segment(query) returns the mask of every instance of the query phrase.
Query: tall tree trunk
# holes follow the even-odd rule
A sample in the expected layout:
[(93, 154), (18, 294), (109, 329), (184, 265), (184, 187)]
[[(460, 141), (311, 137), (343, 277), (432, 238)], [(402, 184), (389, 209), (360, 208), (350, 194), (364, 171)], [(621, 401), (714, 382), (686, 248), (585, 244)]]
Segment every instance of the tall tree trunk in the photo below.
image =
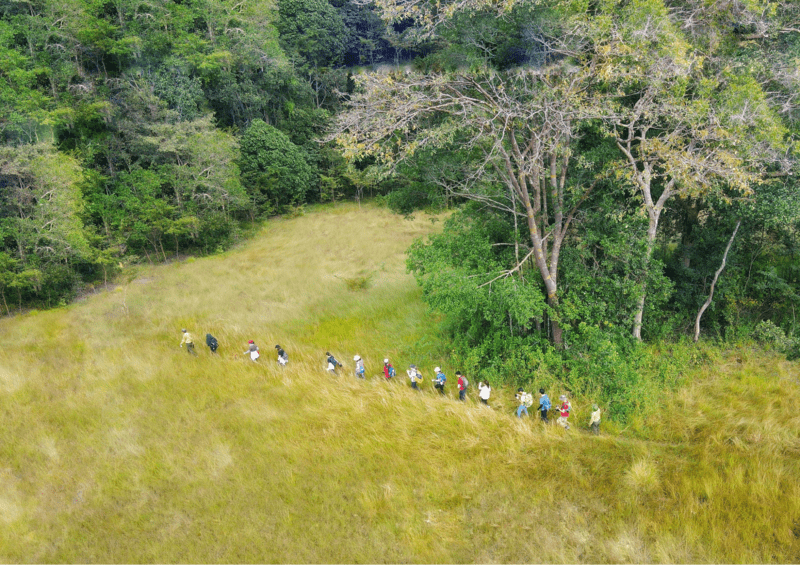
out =
[(655, 246), (658, 222), (658, 217), (651, 214), (647, 234), (647, 243), (645, 260), (643, 274), (643, 279), (641, 283), (639, 300), (638, 298), (636, 312), (634, 318), (633, 331), (632, 336), (641, 342), (641, 331), (643, 323), (643, 313), (646, 299), (647, 287), (647, 277), (651, 260)]
[(729, 251), (740, 226), (742, 220), (738, 220), (735, 228), (729, 240), (722, 258), (721, 265), (715, 273), (711, 286), (708, 298), (707, 299), (698, 312), (695, 323), (694, 342), (697, 343), (699, 339), (700, 331), (700, 323), (702, 315), (711, 303), (713, 298), (716, 283), (721, 273), (726, 265), (727, 257)]

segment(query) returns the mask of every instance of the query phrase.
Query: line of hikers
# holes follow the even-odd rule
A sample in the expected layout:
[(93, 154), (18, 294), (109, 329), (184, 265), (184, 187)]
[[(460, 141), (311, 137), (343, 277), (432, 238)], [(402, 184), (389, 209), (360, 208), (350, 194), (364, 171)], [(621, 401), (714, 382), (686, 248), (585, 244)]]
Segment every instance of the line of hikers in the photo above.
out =
[[(523, 414), (530, 416), (527, 409), (532, 407), (534, 402), (533, 395), (519, 387), (514, 398), (520, 403), (515, 413), (519, 419)], [(557, 423), (569, 431), (569, 417), (572, 410), (572, 406), (566, 395), (559, 395), (559, 401)], [(552, 410), (552, 404), (544, 389), (540, 387), (538, 409), (542, 422), (549, 423), (548, 413)], [(413, 363), (406, 371), (413, 389), (420, 390), (419, 383), (423, 382), (423, 375)], [(447, 377), (438, 365), (434, 370), (434, 388), (444, 395)], [(478, 392), (481, 404), (488, 405), (492, 389), (487, 380), (478, 382)], [(460, 370), (456, 374), (460, 401), (465, 401), (469, 380)], [(598, 436), (601, 412), (598, 406), (593, 404), (589, 426), (594, 434)], [(329, 352), (325, 352), (326, 359), (325, 363), (326, 371), (337, 376), (336, 369), (344, 366)], [(197, 356), (194, 347), (193, 338), (187, 329), (182, 329), (183, 337), (180, 346), (186, 345), (189, 354)], [(365, 364), (359, 354), (353, 357), (355, 377), (365, 379)], [(243, 354), (248, 355), (253, 362), (257, 362), (260, 356), (259, 348), (253, 340), (248, 340), (248, 347)], [(389, 359), (384, 359), (383, 374), (386, 381), (396, 377), (396, 371)], [(282, 368), (288, 364), (288, 355), (280, 345), (274, 345), (277, 352), (277, 362)], [(218, 340), (210, 334), (206, 334), (206, 344), (212, 353), (216, 353), (219, 346)]]

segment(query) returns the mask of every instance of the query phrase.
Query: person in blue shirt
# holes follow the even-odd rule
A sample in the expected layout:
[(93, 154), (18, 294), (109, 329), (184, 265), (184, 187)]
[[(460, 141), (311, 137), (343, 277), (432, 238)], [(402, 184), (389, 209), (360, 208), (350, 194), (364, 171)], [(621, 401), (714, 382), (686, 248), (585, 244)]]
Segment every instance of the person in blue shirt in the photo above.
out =
[(327, 370), (328, 371), (335, 375), (337, 367), (342, 367), (342, 364), (337, 360), (335, 358), (330, 352), (325, 352), (326, 356)]
[(435, 370), (434, 387), (439, 390), (440, 394), (443, 395), (445, 394), (444, 386), (446, 381), (446, 376), (442, 371), (440, 367), (436, 367)]
[(541, 419), (544, 423), (548, 423), (548, 412), (551, 408), (551, 403), (548, 397), (545, 393), (545, 389), (541, 387), (539, 391), (540, 395), (539, 412), (540, 410)]

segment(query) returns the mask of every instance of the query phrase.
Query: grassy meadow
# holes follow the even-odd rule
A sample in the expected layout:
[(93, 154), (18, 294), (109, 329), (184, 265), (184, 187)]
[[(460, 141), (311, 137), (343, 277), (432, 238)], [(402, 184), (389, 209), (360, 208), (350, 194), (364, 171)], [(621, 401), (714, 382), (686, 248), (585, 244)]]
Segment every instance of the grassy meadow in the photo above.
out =
[[(625, 428), (604, 421), (599, 438), (586, 433), (591, 399), (576, 399), (571, 431), (514, 416), (513, 391), (495, 390), (489, 407), (479, 405), (474, 385), (467, 404), (458, 403), (446, 344), (404, 264), (404, 252), (413, 240), (441, 226), (424, 214), (408, 221), (377, 207), (344, 204), (269, 222), (258, 236), (223, 255), (136, 269), (115, 286), (65, 308), (0, 319), (0, 562), (798, 562), (800, 551), (800, 369), (781, 357), (749, 349), (708, 353), (712, 361), (693, 370), (680, 390), (666, 395), (657, 410), (639, 416)], [(434, 394), (429, 377), (437, 363), (449, 374), (447, 398)], [(403, 369), (415, 361), (426, 378), (420, 393), (410, 390)], [(336, 377), (323, 372), (326, 349), (346, 364)], [(182, 326), (194, 333), (197, 358), (178, 347)], [(385, 356), (392, 358), (399, 377), (388, 384), (378, 375)], [(356, 380), (352, 375), (354, 353), (365, 358), (368, 380)], [(249, 338), (261, 346), (262, 358), (254, 364), (243, 355)], [(279, 342), (290, 356), (288, 368), (278, 368), (273, 347)], [(213, 356), (203, 344), (206, 331), (219, 338), (220, 352)]]

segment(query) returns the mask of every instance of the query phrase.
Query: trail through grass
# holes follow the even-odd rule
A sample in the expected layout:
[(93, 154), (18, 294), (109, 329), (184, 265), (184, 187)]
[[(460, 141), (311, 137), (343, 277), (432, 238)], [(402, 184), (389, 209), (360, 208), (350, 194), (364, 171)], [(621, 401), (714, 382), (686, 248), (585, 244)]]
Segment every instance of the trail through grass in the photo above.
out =
[[(513, 392), (496, 390), (488, 408), (478, 404), (473, 387), (466, 405), (458, 402), (451, 382), (445, 399), (432, 392), (432, 366), (441, 364), (453, 381), (446, 345), (404, 266), (404, 252), (413, 239), (439, 227), (425, 215), (407, 221), (378, 208), (343, 205), (269, 223), (259, 237), (223, 255), (142, 269), (129, 281), (67, 308), (0, 320), (0, 532), (0, 561), (15, 562), (792, 562), (800, 559), (800, 399), (797, 364), (750, 350), (737, 351), (687, 377), (687, 386), (665, 399), (661, 411), (641, 415), (625, 430), (604, 421), (600, 438), (585, 433), (591, 399), (576, 399), (572, 431), (513, 416)], [(412, 361), (420, 365), (426, 377), (421, 394), (410, 390), (403, 370)], [(195, 359), (178, 347), (182, 326), (194, 333), (199, 356)], [(324, 372), (324, 351), (330, 351), (347, 365), (336, 378)], [(385, 355), (395, 362), (399, 376), (388, 384), (379, 375)], [(354, 379), (352, 356), (357, 353), (366, 360), (368, 380)], [(248, 338), (256, 341), (264, 355), (254, 364), (243, 356)], [(291, 356), (288, 368), (278, 368), (273, 347), (279, 342)], [(206, 331), (220, 339), (219, 355), (211, 355), (202, 343)], [(348, 290), (347, 279), (368, 278), (366, 289)]]

